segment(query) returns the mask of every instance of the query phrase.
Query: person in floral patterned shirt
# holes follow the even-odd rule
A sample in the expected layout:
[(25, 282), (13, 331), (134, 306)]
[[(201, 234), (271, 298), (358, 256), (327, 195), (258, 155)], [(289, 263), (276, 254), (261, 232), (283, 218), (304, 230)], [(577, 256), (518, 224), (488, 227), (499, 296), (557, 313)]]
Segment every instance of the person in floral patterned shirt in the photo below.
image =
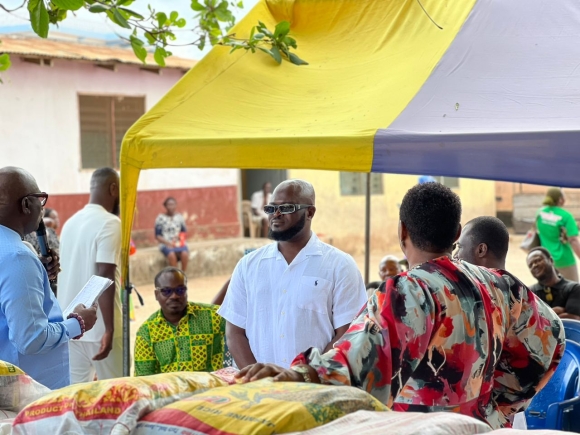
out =
[(456, 194), (440, 183), (426, 183), (414, 187), (407, 192), (400, 207), (399, 238), (401, 247), (409, 262), (411, 269), (385, 281), (369, 300), (341, 340), (325, 355), (314, 347), (297, 356), (289, 370), (272, 365), (256, 364), (243, 369), (237, 376), (247, 382), (270, 376), (277, 381), (313, 382), (337, 385), (351, 385), (365, 390), (396, 411), (449, 411), (471, 416), (488, 423), (493, 428), (510, 427), (513, 415), (523, 409), (552, 376), (564, 352), (564, 333), (562, 324), (557, 315), (514, 276), (505, 271), (481, 268), (463, 261), (450, 259), (453, 245), (460, 235), (461, 204)]

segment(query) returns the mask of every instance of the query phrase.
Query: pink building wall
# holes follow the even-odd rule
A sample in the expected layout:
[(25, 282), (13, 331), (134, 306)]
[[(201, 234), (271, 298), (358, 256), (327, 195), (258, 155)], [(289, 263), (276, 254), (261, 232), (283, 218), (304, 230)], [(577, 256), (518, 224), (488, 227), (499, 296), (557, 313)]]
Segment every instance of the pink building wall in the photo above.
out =
[[(0, 167), (11, 165), (25, 168), (34, 175), (41, 189), (52, 195), (48, 205), (57, 209), (61, 207), (65, 219), (85, 203), (92, 169), (81, 169), (80, 136), (78, 94), (137, 96), (145, 98), (146, 110), (150, 109), (182, 76), (183, 72), (177, 69), (163, 69), (160, 75), (142, 70), (136, 65), (117, 65), (116, 71), (100, 68), (90, 62), (54, 59), (51, 66), (31, 64), (23, 61), (16, 55), (12, 55), (12, 68), (1, 76), (5, 84), (0, 85)], [(238, 191), (239, 169), (165, 169), (143, 171), (139, 183), (139, 203), (148, 210), (141, 210), (134, 227), (140, 240), (150, 241), (154, 218), (161, 209), (160, 198), (171, 195), (179, 198), (180, 209), (192, 219), (191, 234), (201, 238), (235, 236), (239, 234)], [(221, 200), (218, 208), (216, 199)]]

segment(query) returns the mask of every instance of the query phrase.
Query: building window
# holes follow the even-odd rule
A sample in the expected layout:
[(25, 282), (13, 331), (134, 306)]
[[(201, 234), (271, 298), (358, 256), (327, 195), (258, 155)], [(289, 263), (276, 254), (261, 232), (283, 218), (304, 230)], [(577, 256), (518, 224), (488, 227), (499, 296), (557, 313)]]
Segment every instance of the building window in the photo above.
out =
[(434, 176), (435, 180), (440, 183), (447, 187), (452, 188), (459, 188), (459, 178), (452, 177), (438, 176)]
[(81, 144), (81, 163), (83, 169), (92, 169), (106, 166), (118, 168), (121, 145), (124, 136), (127, 131), (145, 112), (145, 97), (97, 96), (79, 95), (80, 132)]
[[(366, 192), (366, 173), (348, 172), (340, 172), (340, 183), (341, 195), (364, 195)], [(376, 195), (383, 194), (383, 190), (382, 173), (371, 173), (371, 194)]]

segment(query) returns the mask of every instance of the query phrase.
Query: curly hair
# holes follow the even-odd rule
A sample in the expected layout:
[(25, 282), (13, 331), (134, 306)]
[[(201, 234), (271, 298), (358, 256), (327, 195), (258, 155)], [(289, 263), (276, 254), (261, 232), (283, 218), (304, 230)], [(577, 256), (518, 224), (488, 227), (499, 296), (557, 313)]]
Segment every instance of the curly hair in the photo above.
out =
[(450, 249), (455, 241), (460, 226), (461, 212), (461, 203), (459, 197), (447, 187), (439, 183), (432, 182), (417, 185), (410, 189), (403, 199), (400, 209), (400, 221), (405, 224), (411, 240), (416, 247), (422, 250), (432, 252), (443, 252)]

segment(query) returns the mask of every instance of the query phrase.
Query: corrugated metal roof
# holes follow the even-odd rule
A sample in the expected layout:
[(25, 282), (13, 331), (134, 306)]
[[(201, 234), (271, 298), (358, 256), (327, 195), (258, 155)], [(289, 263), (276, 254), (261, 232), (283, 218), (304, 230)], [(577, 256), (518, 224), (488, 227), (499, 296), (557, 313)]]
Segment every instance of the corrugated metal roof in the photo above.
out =
[[(51, 39), (46, 39), (21, 35), (8, 34), (0, 36), (0, 53), (7, 53), (35, 57), (93, 61), (101, 63), (118, 63), (144, 66), (135, 55), (131, 49), (102, 45), (93, 45), (70, 41)], [(193, 60), (172, 56), (166, 59), (166, 67), (170, 68), (189, 69), (197, 62)], [(147, 66), (157, 66), (154, 62), (151, 53), (147, 59)]]

